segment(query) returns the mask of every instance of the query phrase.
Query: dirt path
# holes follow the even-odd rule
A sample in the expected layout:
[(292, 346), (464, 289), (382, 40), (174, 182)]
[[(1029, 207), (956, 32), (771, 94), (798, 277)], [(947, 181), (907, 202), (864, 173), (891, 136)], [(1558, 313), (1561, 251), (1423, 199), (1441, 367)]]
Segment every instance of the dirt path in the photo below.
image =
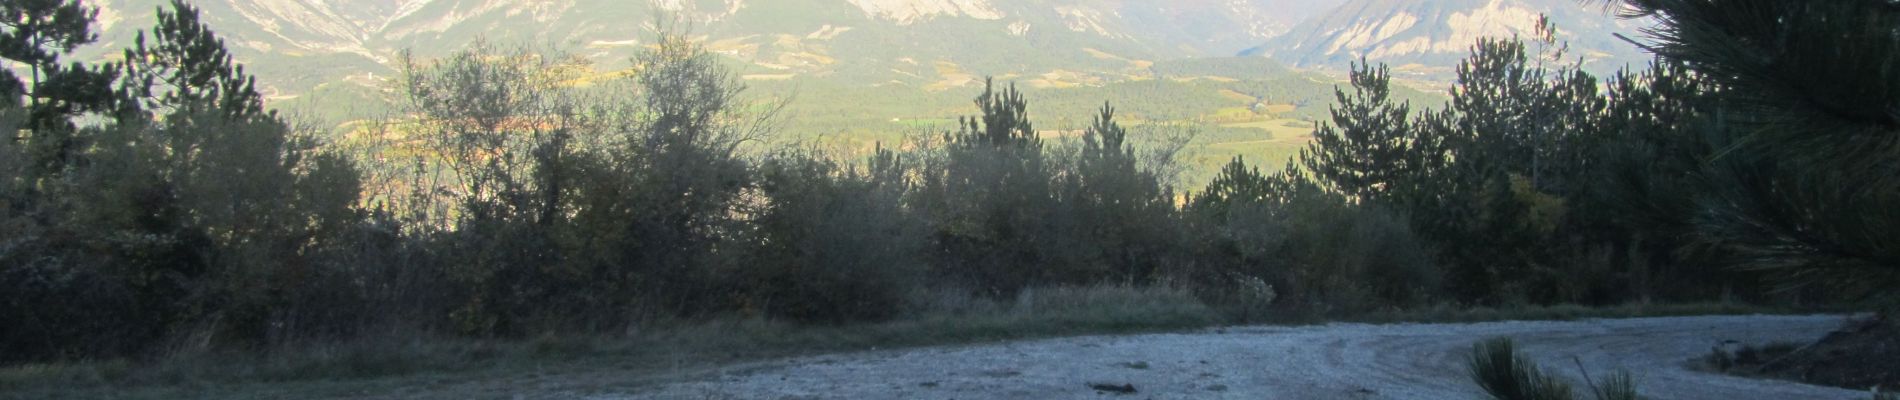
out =
[[(1840, 324), (1841, 316), (1715, 316), (1557, 322), (1520, 322), (1383, 325), (1335, 324), (1322, 326), (1230, 328), (1183, 334), (1084, 337), (984, 345), (831, 355), (730, 367), (702, 380), (665, 385), (646, 393), (593, 397), (600, 399), (854, 399), (877, 398), (934, 399), (1086, 399), (1109, 398), (1152, 399), (1478, 399), (1483, 395), (1466, 378), (1462, 360), (1474, 341), (1497, 336), (1511, 336), (1545, 368), (1576, 380), (1578, 359), (1597, 377), (1620, 368), (1630, 371), (1647, 398), (1692, 400), (1789, 399), (1863, 399), (1864, 393), (1798, 384), (1721, 376), (1686, 370), (1686, 360), (1703, 355), (1724, 339), (1750, 343), (1814, 340)], [(1089, 383), (1132, 384), (1138, 392), (1125, 395), (1089, 389)]]

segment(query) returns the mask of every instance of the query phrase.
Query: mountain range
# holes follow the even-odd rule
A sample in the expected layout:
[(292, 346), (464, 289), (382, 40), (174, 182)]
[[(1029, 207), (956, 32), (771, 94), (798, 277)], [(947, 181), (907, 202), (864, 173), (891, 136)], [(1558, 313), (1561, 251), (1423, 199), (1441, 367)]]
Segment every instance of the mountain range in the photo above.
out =
[[(1360, 58), (1391, 64), (1405, 83), (1394, 95), (1419, 105), (1437, 102), (1452, 69), (1479, 37), (1533, 36), (1540, 16), (1548, 17), (1577, 59), (1599, 72), (1647, 58), (1615, 34), (1636, 36), (1640, 23), (1620, 20), (1573, 0), (366, 0), (190, 0), (203, 10), (203, 18), (258, 80), (272, 106), (311, 123), (332, 123), (337, 144), (360, 139), (353, 121), (383, 118), (400, 102), (389, 83), (405, 53), (429, 60), (480, 42), (558, 52), (583, 60), (604, 74), (621, 70), (652, 41), (660, 24), (671, 20), (728, 62), (758, 97), (795, 99), (783, 115), (784, 141), (825, 143), (843, 154), (862, 154), (916, 133), (953, 126), (986, 76), (1031, 88), (1040, 127), (1059, 135), (1077, 129), (1107, 100), (1123, 111), (1117, 115), (1134, 123), (1157, 122), (1195, 127), (1188, 181), (1203, 182), (1234, 156), (1277, 162), (1305, 148), (1315, 122), (1325, 118), (1342, 70)], [(81, 0), (99, 8), (100, 42), (77, 53), (79, 59), (112, 59), (151, 23), (156, 9), (172, 0)]]
[[(622, 63), (649, 38), (661, 12), (680, 17), (715, 50), (748, 63), (748, 73), (760, 76), (832, 76), (870, 82), (890, 82), (939, 87), (966, 85), (980, 75), (1048, 76), (1075, 84), (1136, 73), (1155, 60), (1232, 54), (1281, 34), (1342, 0), (667, 0), (648, 3), (620, 0), (197, 0), (206, 20), (275, 95), (294, 95), (328, 82), (347, 80), (369, 81), (392, 72), (392, 59), (406, 49), (426, 58), (461, 48), (476, 40), (545, 47), (582, 55), (609, 67)], [(164, 0), (100, 0), (102, 35), (91, 56), (109, 57), (151, 24), (153, 12)]]
[[(1575, 54), (1600, 69), (1642, 62), (1643, 54), (1611, 33), (1634, 33), (1638, 23), (1620, 20), (1571, 0), (658, 0), (647, 3), (621, 0), (196, 0), (207, 22), (220, 34), (273, 98), (294, 98), (339, 83), (373, 87), (394, 73), (396, 56), (406, 51), (424, 58), (443, 55), (478, 41), (552, 49), (587, 58), (602, 68), (619, 68), (650, 39), (662, 14), (683, 20), (713, 50), (732, 58), (750, 80), (826, 79), (872, 85), (901, 85), (936, 91), (976, 85), (983, 76), (998, 76), (1037, 87), (1087, 86), (1156, 77), (1155, 63), (1182, 59), (1261, 55), (1301, 69), (1342, 70), (1359, 57), (1390, 64), (1421, 79), (1441, 82), (1478, 36), (1530, 36), (1538, 15), (1550, 16)], [(96, 0), (89, 3), (100, 8), (101, 42), (83, 51), (82, 57), (111, 58), (152, 22), (153, 11), (168, 0)]]
[(1362, 58), (1370, 62), (1383, 62), (1403, 73), (1442, 80), (1449, 75), (1457, 62), (1468, 55), (1478, 38), (1537, 37), (1540, 16), (1547, 17), (1556, 29), (1556, 38), (1568, 47), (1564, 62), (1582, 62), (1587, 70), (1603, 74), (1622, 67), (1640, 65), (1650, 57), (1616, 34), (1634, 38), (1647, 21), (1621, 19), (1604, 9), (1590, 7), (1577, 0), (1352, 0), (1295, 26), (1289, 32), (1243, 54), (1268, 57), (1301, 68), (1343, 69)]

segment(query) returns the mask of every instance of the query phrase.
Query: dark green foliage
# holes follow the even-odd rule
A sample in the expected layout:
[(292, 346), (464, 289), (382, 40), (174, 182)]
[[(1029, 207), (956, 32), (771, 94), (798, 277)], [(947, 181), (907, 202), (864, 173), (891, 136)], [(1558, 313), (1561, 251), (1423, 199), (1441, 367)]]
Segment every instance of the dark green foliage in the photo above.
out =
[(4, 17), (4, 26), (9, 30), (0, 36), (0, 40), (6, 43), (4, 53), (6, 58), (31, 64), (43, 64), (57, 61), (59, 52), (65, 52), (96, 40), (96, 34), (91, 32), (91, 24), (98, 14), (96, 8), (88, 8), (78, 1), (56, 0), (22, 0), (8, 3), (0, 8), (0, 17)]
[(1897, 282), (1895, 247), (1887, 228), (1895, 225), (1891, 205), (1900, 200), (1900, 180), (1896, 180), (1896, 122), (1891, 112), (1899, 85), (1891, 61), (1900, 57), (1894, 45), (1900, 25), (1900, 9), (1887, 2), (1868, 0), (1826, 2), (1619, 0), (1629, 15), (1655, 17), (1661, 24), (1651, 32), (1651, 50), (1660, 57), (1686, 66), (1719, 90), (1706, 91), (1715, 102), (1714, 123), (1704, 127), (1702, 135), (1715, 150), (1704, 180), (1707, 190), (1699, 198), (1695, 226), (1704, 244), (1736, 255), (1725, 262), (1771, 273), (1786, 288), (1822, 283), (1853, 297), (1880, 297)]
[(1048, 150), (1028, 119), (1027, 103), (1014, 86), (997, 93), (991, 87), (976, 100), (983, 116), (964, 119), (962, 130), (946, 135), (941, 147), (927, 148), (919, 169), (920, 183), (908, 202), (931, 220), (935, 273), (989, 296), (1008, 298), (1026, 287), (1049, 285), (1083, 285), (1107, 282), (1144, 286), (1160, 280), (1181, 257), (1179, 216), (1165, 174), (1174, 167), (1174, 148), (1137, 148), (1111, 107), (1103, 106), (1078, 143), (1063, 142)]
[(1059, 245), (1061, 263), (1087, 268), (1063, 273), (1072, 276), (1088, 276), (1127, 284), (1151, 282), (1162, 275), (1162, 265), (1172, 255), (1177, 227), (1172, 188), (1163, 183), (1157, 172), (1141, 165), (1141, 157), (1128, 139), (1128, 130), (1115, 121), (1115, 109), (1105, 104), (1091, 126), (1084, 131), (1081, 151), (1058, 180), (1057, 196), (1062, 204), (1057, 212), (1068, 225), (1064, 227), (1071, 242)]
[[(33, 105), (35, 114), (40, 103), (60, 94), (43, 89), (41, 84), (59, 81), (59, 73), (53, 70), (60, 68), (60, 56), (97, 39), (97, 35), (91, 31), (91, 24), (97, 15), (97, 9), (85, 6), (78, 0), (26, 0), (6, 2), (0, 8), (0, 53), (0, 57), (26, 65), (31, 72), (31, 76), (19, 78), (11, 68), (0, 72), (0, 106)], [(31, 103), (21, 103), (19, 98), (24, 95), (32, 99)], [(45, 121), (36, 119), (28, 126), (36, 126)]]
[[(1753, 273), (1720, 268), (1735, 264), (1770, 273), (1788, 287), (1820, 282), (1853, 294), (1878, 294), (1893, 281), (1891, 243), (1878, 227), (1894, 225), (1887, 205), (1897, 201), (1890, 116), (1872, 110), (1886, 107), (1890, 73), (1883, 67), (1896, 26), (1893, 6), (1870, 2), (1804, 3), (1770, 2), (1721, 3), (1661, 0), (1628, 2), (1639, 14), (1660, 16), (1667, 24), (1656, 32), (1663, 61), (1645, 71), (1620, 74), (1606, 84), (1572, 66), (1545, 67), (1563, 52), (1535, 51), (1520, 40), (1481, 40), (1459, 70), (1446, 107), (1409, 116), (1409, 107), (1390, 98), (1383, 68), (1355, 66), (1352, 91), (1339, 89), (1331, 123), (1323, 124), (1295, 169), (1273, 180), (1232, 166), (1194, 204), (1209, 215), (1231, 219), (1234, 198), (1285, 196), (1292, 183), (1311, 178), (1316, 190), (1335, 193), (1362, 207), (1388, 207), (1407, 219), (1445, 271), (1445, 293), (1464, 303), (1600, 303), (1653, 298), (1768, 297)], [(1851, 47), (1826, 44), (1863, 37)]]
[(1331, 123), (1322, 123), (1314, 134), (1314, 141), (1300, 155), (1303, 168), (1357, 201), (1375, 204), (1408, 204), (1432, 188), (1426, 177), (1439, 172), (1447, 162), (1441, 136), (1420, 134), (1423, 130), (1411, 128), (1410, 104), (1400, 104), (1390, 97), (1390, 72), (1383, 66), (1375, 67), (1362, 62), (1355, 66), (1351, 76), (1353, 95), (1338, 90)]
[[(1452, 267), (1449, 290), (1461, 301), (1488, 303), (1529, 301), (1544, 304), (1571, 299), (1535, 298), (1531, 295), (1561, 293), (1536, 285), (1552, 283), (1555, 276), (1545, 243), (1563, 239), (1555, 234), (1569, 211), (1559, 189), (1568, 178), (1561, 172), (1581, 170), (1581, 166), (1566, 165), (1558, 154), (1580, 150), (1565, 137), (1595, 133), (1567, 127), (1563, 121), (1573, 107), (1586, 107), (1596, 101), (1591, 95), (1564, 97), (1559, 82), (1545, 80), (1545, 69), (1529, 64), (1524, 43), (1514, 40), (1481, 40), (1468, 60), (1460, 65), (1451, 100), (1442, 114), (1428, 116), (1421, 125), (1445, 138), (1451, 164), (1432, 182), (1439, 195), (1424, 206), (1411, 208), (1418, 226), (1430, 228), (1426, 235), (1444, 246), (1444, 263)], [(1595, 85), (1595, 80), (1585, 80), (1583, 85)]]
[(1243, 158), (1237, 157), (1223, 167), (1221, 171), (1198, 196), (1190, 199), (1190, 207), (1195, 213), (1220, 219), (1229, 218), (1234, 207), (1249, 204), (1283, 203), (1304, 191), (1321, 191), (1317, 184), (1311, 180), (1298, 164), (1291, 162), (1280, 172), (1275, 174), (1264, 174), (1257, 168), (1248, 166)]
[[(1202, 286), (1214, 298), (1247, 297), (1254, 279), (1270, 285), (1281, 310), (1325, 314), (1361, 312), (1423, 304), (1438, 290), (1439, 274), (1425, 246), (1402, 219), (1385, 208), (1355, 205), (1341, 194), (1327, 190), (1305, 179), (1302, 171), (1293, 166), (1276, 175), (1262, 175), (1237, 159), (1229, 165), (1205, 194), (1194, 200), (1190, 209), (1201, 235), (1196, 253), (1202, 263), (1215, 269), (1198, 273)], [(1231, 299), (1214, 303), (1245, 303)], [(1232, 310), (1245, 315), (1252, 311)]]
[[(0, 318), (32, 337), (6, 343), (34, 343), (34, 350), (8, 353), (21, 359), (107, 356), (131, 353), (168, 338), (198, 335), (221, 342), (258, 343), (292, 336), (306, 326), (284, 326), (291, 314), (280, 308), (289, 291), (319, 287), (314, 279), (330, 272), (314, 266), (333, 248), (325, 245), (361, 217), (353, 208), (359, 188), (353, 165), (338, 156), (314, 150), (314, 145), (274, 118), (231, 118), (224, 113), (181, 110), (160, 121), (124, 113), (119, 124), (78, 129), (67, 118), (83, 112), (121, 111), (114, 107), (143, 99), (120, 99), (109, 89), (115, 68), (90, 69), (76, 64), (69, 69), (47, 68), (54, 77), (74, 71), (101, 71), (81, 81), (51, 79), (40, 82), (21, 126), (30, 136), (19, 146), (9, 142), (8, 197), (10, 229), (8, 249), (0, 268), (15, 305)], [(80, 313), (61, 304), (84, 305)]]
[[(1707, 135), (1713, 125), (1708, 118), (1715, 104), (1704, 99), (1710, 87), (1678, 64), (1658, 63), (1643, 71), (1624, 71), (1606, 83), (1606, 94), (1611, 101), (1601, 124), (1604, 134), (1597, 152), (1597, 167), (1589, 177), (1589, 183), (1574, 197), (1580, 230), (1591, 237), (1616, 239), (1631, 262), (1629, 295), (1639, 298), (1692, 296), (1705, 298), (1724, 287), (1750, 287), (1751, 276), (1718, 267), (1703, 252), (1687, 251), (1695, 235), (1693, 221), (1698, 209), (1697, 197), (1707, 183), (1699, 177), (1715, 149), (1708, 144)], [(1692, 291), (1672, 293), (1662, 290), (1662, 282), (1693, 281), (1714, 283)]]
[(228, 119), (239, 120), (259, 117), (264, 114), (262, 97), (255, 89), (255, 78), (244, 73), (242, 65), (236, 65), (223, 42), (209, 27), (201, 22), (199, 10), (182, 0), (172, 0), (170, 12), (161, 6), (156, 12), (157, 24), (151, 31), (152, 42), (148, 44), (145, 32), (139, 33), (132, 48), (125, 50), (126, 70), (124, 88), (134, 97), (148, 99), (140, 106), (153, 112), (188, 114), (213, 110)]
[[(1713, 147), (1690, 132), (1706, 126), (1713, 109), (1703, 98), (1706, 87), (1696, 77), (1664, 64), (1641, 73), (1624, 73), (1607, 85), (1573, 67), (1550, 69), (1519, 40), (1481, 40), (1460, 68), (1445, 109), (1408, 116), (1409, 108), (1389, 98), (1384, 70), (1365, 65), (1354, 68), (1352, 95), (1340, 89), (1332, 123), (1323, 125), (1299, 160), (1320, 187), (1342, 194), (1363, 206), (1390, 208), (1407, 219), (1445, 270), (1445, 292), (1464, 303), (1607, 303), (1654, 296), (1681, 299), (1738, 294), (1755, 298), (1759, 292), (1744, 275), (1715, 271), (1709, 258), (1688, 250), (1688, 227), (1696, 209), (1697, 189), (1707, 184), (1701, 173)], [(1693, 285), (1676, 284), (1666, 290), (1653, 282), (1690, 277), (1701, 278)]]
[(98, 14), (97, 8), (85, 6), (78, 0), (28, 0), (0, 3), (0, 57), (23, 66), (31, 73), (27, 76), (16, 76), (13, 68), (0, 72), (0, 107), (24, 106), (26, 119), (22, 127), (32, 132), (28, 137), (11, 139), (24, 141), (35, 166), (29, 173), (36, 179), (47, 179), (63, 171), (74, 162), (85, 141), (69, 119), (84, 113), (110, 111), (121, 101), (110, 85), (120, 72), (118, 66), (107, 64), (91, 68), (80, 63), (62, 64), (61, 57), (76, 48), (97, 40), (91, 24)]
[(757, 309), (770, 316), (815, 322), (849, 322), (890, 318), (900, 311), (915, 288), (920, 288), (925, 240), (922, 220), (902, 208), (900, 198), (909, 187), (900, 156), (881, 149), (866, 168), (843, 168), (830, 162), (799, 156), (780, 156), (766, 161), (759, 167), (760, 191), (769, 199), (752, 222), (756, 235), (744, 266), (733, 275), (748, 281), (745, 309)]
[(1047, 257), (1039, 248), (1052, 238), (1051, 212), (1056, 200), (1051, 183), (1053, 172), (1045, 158), (1041, 141), (1028, 119), (1027, 102), (1013, 85), (998, 93), (992, 84), (975, 100), (983, 115), (962, 119), (962, 129), (945, 135), (941, 158), (925, 168), (916, 203), (932, 219), (935, 263), (938, 273), (973, 286), (976, 291), (1007, 298), (1031, 284), (1054, 283), (1043, 273)]

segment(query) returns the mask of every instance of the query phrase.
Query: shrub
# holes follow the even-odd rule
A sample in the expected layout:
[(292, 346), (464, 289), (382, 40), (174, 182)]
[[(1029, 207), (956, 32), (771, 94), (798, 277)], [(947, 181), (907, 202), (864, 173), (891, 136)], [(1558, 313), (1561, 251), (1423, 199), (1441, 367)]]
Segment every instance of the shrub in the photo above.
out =
[(905, 186), (894, 153), (881, 152), (866, 171), (839, 167), (834, 163), (797, 155), (780, 156), (766, 161), (759, 168), (760, 193), (766, 198), (751, 223), (754, 228), (750, 254), (735, 275), (747, 283), (743, 309), (757, 309), (770, 316), (810, 322), (829, 323), (886, 319), (903, 309), (905, 297), (921, 283), (923, 238), (922, 221), (901, 208), (898, 200)]
[(910, 202), (931, 220), (933, 269), (938, 276), (955, 281), (993, 298), (1009, 298), (1026, 287), (1049, 282), (1048, 255), (1041, 250), (1055, 238), (1053, 223), (1055, 199), (1052, 190), (1053, 171), (1045, 156), (1043, 143), (1028, 119), (1027, 102), (1013, 84), (999, 92), (987, 84), (984, 93), (975, 100), (983, 115), (965, 119), (961, 130), (945, 134), (943, 146), (920, 167), (920, 183)]
[[(1189, 210), (1201, 235), (1194, 251), (1205, 271), (1195, 272), (1210, 303), (1231, 304), (1248, 299), (1249, 279), (1262, 279), (1276, 291), (1280, 309), (1303, 313), (1326, 314), (1361, 312), (1384, 308), (1402, 308), (1426, 303), (1438, 291), (1439, 273), (1426, 246), (1403, 219), (1379, 207), (1350, 204), (1347, 199), (1305, 180), (1296, 168), (1277, 175), (1262, 175), (1236, 159)], [(1232, 309), (1242, 315), (1258, 315), (1258, 310), (1251, 311)]]

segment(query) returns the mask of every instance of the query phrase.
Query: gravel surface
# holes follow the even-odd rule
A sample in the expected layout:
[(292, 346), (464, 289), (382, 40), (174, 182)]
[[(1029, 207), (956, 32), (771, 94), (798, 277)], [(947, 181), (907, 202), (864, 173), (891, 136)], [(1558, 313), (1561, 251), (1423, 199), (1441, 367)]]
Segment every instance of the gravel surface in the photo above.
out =
[[(1507, 335), (1546, 369), (1578, 382), (1580, 362), (1596, 378), (1622, 368), (1632, 373), (1644, 397), (1655, 399), (1866, 399), (1865, 393), (1785, 382), (1732, 377), (1688, 370), (1688, 360), (1704, 355), (1721, 342), (1759, 343), (1814, 340), (1843, 323), (1840, 316), (1712, 316), (1554, 322), (1505, 322), (1466, 324), (1337, 324), (1301, 327), (1248, 327), (1213, 329), (1193, 333), (1081, 337), (982, 345), (868, 352), (801, 358), (728, 367), (698, 380), (664, 385), (643, 393), (595, 397), (601, 399), (1104, 399), (1478, 399), (1484, 396), (1466, 376), (1463, 360), (1476, 340)], [(1133, 385), (1133, 394), (1098, 389), (1125, 385)]]

